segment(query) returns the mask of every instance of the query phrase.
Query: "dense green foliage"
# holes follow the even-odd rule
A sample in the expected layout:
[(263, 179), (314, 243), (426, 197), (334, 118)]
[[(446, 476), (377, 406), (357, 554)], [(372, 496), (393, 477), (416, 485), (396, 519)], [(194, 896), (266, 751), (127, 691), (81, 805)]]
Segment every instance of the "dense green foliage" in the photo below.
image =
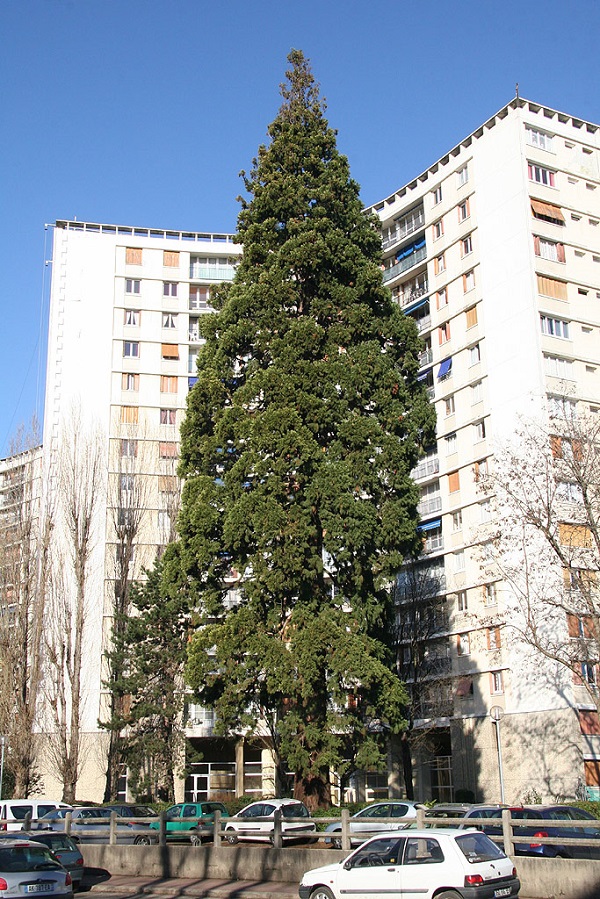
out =
[[(414, 322), (400, 313), (382, 284), (380, 239), (374, 221), (365, 214), (345, 157), (339, 153), (308, 65), (299, 51), (292, 51), (280, 112), (269, 128), (270, 145), (261, 148), (244, 183), (250, 199), (242, 201), (237, 234), (245, 249), (233, 282), (215, 293), (218, 313), (202, 320), (205, 343), (198, 360), (198, 382), (191, 392), (182, 433), (181, 475), (185, 480), (176, 563), (166, 562), (172, 590), (189, 591), (199, 610), (199, 627), (190, 647), (187, 678), (202, 702), (215, 708), (223, 732), (257, 731), (260, 720), (279, 760), (295, 773), (295, 795), (313, 806), (329, 803), (328, 772), (382, 764), (385, 733), (401, 731), (404, 691), (395, 674), (389, 645), (390, 581), (406, 555), (418, 549), (416, 505), (419, 495), (410, 477), (420, 446), (432, 436), (433, 416), (425, 393), (417, 381), (419, 342)], [(235, 603), (228, 592), (233, 584), (239, 593)]]
[(179, 595), (169, 598), (162, 588), (163, 562), (158, 558), (152, 570), (147, 573), (147, 581), (133, 584), (130, 595), (130, 615), (122, 615), (113, 633), (114, 644), (110, 656), (112, 670), (120, 673), (108, 685), (119, 702), (110, 722), (101, 726), (122, 734), (122, 757), (130, 773), (129, 787), (137, 800), (174, 802), (174, 763), (180, 754), (183, 740), (181, 726), (183, 673), (190, 619), (187, 600)]

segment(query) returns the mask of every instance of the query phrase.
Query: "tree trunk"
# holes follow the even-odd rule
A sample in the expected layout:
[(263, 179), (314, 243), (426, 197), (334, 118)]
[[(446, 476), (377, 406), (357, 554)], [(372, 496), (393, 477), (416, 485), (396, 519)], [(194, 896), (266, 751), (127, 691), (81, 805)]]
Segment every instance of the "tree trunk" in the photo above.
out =
[(331, 805), (331, 786), (329, 780), (328, 772), (323, 772), (319, 775), (309, 775), (303, 776), (299, 774), (295, 774), (294, 789), (294, 798), (303, 802), (311, 813), (319, 808), (329, 808)]
[(414, 800), (413, 765), (412, 764), (411, 745), (407, 732), (403, 732), (400, 743), (401, 747), (403, 774), (407, 799)]

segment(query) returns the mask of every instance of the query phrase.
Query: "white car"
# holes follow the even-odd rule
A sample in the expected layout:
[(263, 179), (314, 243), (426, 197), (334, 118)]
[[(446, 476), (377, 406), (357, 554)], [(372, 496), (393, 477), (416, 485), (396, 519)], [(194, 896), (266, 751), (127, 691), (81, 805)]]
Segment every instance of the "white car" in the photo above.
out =
[[(418, 804), (410, 800), (387, 800), (371, 804), (350, 817), (349, 826), (350, 834), (357, 834), (349, 839), (352, 847), (359, 845), (365, 840), (376, 833), (386, 832), (403, 829), (409, 826), (416, 818)], [(342, 849), (342, 841), (341, 836), (342, 826), (341, 821), (330, 823), (325, 830), (324, 842), (337, 849)], [(398, 819), (391, 822), (384, 823), (383, 819)]]
[(235, 817), (227, 819), (225, 823), (224, 838), (227, 842), (234, 844), (241, 840), (258, 840), (272, 842), (274, 833), (274, 817), (276, 810), (281, 810), (282, 819), (281, 823), (283, 839), (312, 839), (316, 832), (316, 825), (307, 820), (310, 816), (307, 808), (302, 802), (290, 799), (268, 799), (252, 803), (241, 810)]
[(300, 899), (371, 899), (375, 896), (384, 896), (388, 899), (404, 899), (418, 895), (421, 899), (476, 899), (513, 899), (518, 896), (520, 885), (513, 862), (484, 834), (476, 830), (440, 829), (434, 830), (415, 830), (372, 837), (342, 862), (310, 870), (304, 874), (299, 887)]
[(49, 893), (62, 899), (72, 899), (73, 895), (72, 879), (70, 873), (62, 867), (58, 860), (47, 846), (30, 840), (14, 839), (3, 839), (0, 845), (0, 891), (3, 899), (21, 899), (25, 895), (36, 893)]

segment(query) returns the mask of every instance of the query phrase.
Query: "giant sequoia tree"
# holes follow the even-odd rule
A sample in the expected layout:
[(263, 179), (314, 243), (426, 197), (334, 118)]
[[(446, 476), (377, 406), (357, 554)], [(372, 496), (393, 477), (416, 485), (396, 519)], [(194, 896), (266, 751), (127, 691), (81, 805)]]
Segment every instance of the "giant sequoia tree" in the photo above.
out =
[[(218, 313), (203, 320), (206, 343), (198, 358), (198, 383), (191, 392), (182, 435), (181, 473), (185, 480), (177, 562), (166, 560), (173, 590), (191, 587), (200, 612), (200, 626), (189, 648), (188, 679), (202, 701), (215, 708), (221, 728), (231, 733), (264, 724), (278, 759), (295, 772), (295, 794), (313, 806), (329, 803), (329, 770), (381, 764), (384, 733), (401, 731), (404, 691), (393, 669), (390, 647), (390, 577), (417, 547), (416, 521), (417, 492), (409, 476), (423, 439), (430, 439), (433, 420), (426, 396), (417, 379), (419, 342), (414, 322), (400, 314), (382, 283), (380, 241), (374, 221), (363, 212), (358, 190), (324, 115), (324, 105), (302, 52), (292, 51), (280, 111), (244, 182), (249, 199), (242, 199), (237, 235), (245, 250), (234, 280), (214, 298)], [(232, 602), (231, 579), (237, 577), (237, 601)]]

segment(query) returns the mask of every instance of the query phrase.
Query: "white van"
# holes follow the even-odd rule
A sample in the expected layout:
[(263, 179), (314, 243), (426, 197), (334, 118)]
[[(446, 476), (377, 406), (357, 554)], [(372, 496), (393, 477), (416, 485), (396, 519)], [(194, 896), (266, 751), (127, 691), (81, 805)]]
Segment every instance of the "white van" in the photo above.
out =
[(34, 798), (28, 799), (12, 799), (0, 800), (0, 831), (18, 831), (23, 829), (26, 815), (31, 814), (31, 821), (35, 821), (47, 813), (58, 808), (71, 808), (68, 804), (53, 800)]

